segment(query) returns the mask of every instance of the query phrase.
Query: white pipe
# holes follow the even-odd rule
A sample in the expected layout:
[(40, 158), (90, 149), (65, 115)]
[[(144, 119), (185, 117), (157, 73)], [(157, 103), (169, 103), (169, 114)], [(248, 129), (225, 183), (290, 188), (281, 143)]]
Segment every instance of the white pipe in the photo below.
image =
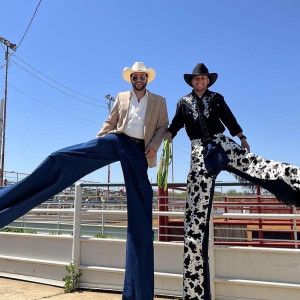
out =
[[(80, 184), (76, 182), (75, 187), (75, 195), (74, 216), (73, 234), (72, 253), (72, 263), (74, 264), (76, 272), (78, 272), (78, 267), (80, 264), (80, 246), (81, 216), (82, 196), (82, 188)], [(59, 210), (62, 211), (64, 210)]]

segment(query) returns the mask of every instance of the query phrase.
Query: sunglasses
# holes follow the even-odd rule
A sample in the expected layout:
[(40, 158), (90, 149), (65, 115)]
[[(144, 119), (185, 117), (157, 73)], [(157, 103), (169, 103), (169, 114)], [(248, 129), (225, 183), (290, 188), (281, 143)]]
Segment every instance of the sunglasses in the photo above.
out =
[(141, 76), (133, 76), (131, 77), (134, 82), (138, 80), (139, 78), (141, 81), (145, 81), (147, 77), (148, 76), (143, 75)]

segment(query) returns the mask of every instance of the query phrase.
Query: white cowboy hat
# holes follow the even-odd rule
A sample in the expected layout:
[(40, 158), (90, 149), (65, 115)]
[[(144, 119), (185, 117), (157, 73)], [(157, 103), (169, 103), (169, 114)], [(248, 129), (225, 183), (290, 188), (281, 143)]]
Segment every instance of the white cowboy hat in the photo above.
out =
[(148, 83), (149, 83), (155, 78), (156, 74), (155, 70), (151, 68), (147, 69), (143, 62), (135, 62), (132, 67), (133, 68), (125, 67), (123, 70), (123, 71), (122, 75), (125, 81), (130, 82), (131, 82), (130, 77), (131, 74), (137, 72), (142, 72), (147, 74), (148, 76)]

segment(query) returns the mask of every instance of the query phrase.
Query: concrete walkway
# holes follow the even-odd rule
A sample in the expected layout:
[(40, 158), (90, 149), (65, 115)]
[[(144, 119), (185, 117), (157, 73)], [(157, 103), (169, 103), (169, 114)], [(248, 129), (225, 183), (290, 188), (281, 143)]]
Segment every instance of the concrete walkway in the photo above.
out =
[[(110, 293), (102, 291), (88, 290), (81, 290), (77, 292), (69, 294), (68, 293), (64, 293), (64, 289), (57, 287), (41, 284), (18, 280), (4, 278), (0, 276), (0, 300), (38, 300), (42, 299), (53, 300), (115, 300), (121, 300), (121, 293)], [(165, 298), (159, 297), (155, 300), (166, 300), (171, 298)]]

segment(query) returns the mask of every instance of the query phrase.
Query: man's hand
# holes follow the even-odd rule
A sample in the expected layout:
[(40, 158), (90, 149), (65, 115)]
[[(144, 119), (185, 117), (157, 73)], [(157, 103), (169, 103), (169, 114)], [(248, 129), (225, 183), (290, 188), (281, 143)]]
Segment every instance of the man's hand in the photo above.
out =
[(243, 132), (239, 132), (237, 135), (237, 136), (241, 141), (241, 146), (243, 149), (247, 149), (248, 152), (250, 152), (250, 147), (247, 141), (247, 138), (244, 134), (243, 136)]
[(145, 151), (145, 156), (148, 158), (153, 158), (155, 156), (156, 152), (156, 150), (148, 146)]
[(171, 141), (172, 143), (172, 134), (170, 132), (166, 132), (165, 137), (164, 135), (164, 140), (168, 139), (170, 143)]
[(241, 147), (248, 150), (249, 153), (250, 151), (250, 147), (246, 139), (244, 137), (241, 141)]

